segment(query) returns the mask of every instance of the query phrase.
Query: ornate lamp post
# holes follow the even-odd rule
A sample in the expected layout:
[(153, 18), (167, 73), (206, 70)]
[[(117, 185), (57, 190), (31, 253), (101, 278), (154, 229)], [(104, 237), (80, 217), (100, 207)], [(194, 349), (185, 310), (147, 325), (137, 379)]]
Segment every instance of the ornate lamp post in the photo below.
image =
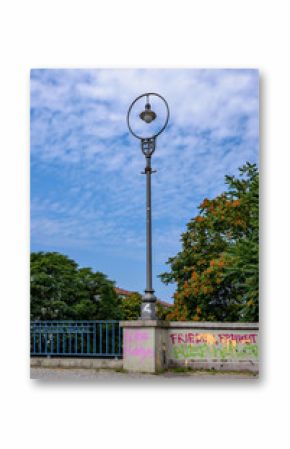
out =
[[(145, 171), (141, 173), (146, 175), (146, 287), (142, 302), (141, 311), (141, 319), (148, 320), (152, 320), (156, 319), (156, 298), (152, 284), (152, 234), (151, 211), (151, 174), (155, 172), (151, 167), (151, 157), (155, 150), (156, 144), (156, 139), (164, 130), (168, 124), (169, 116), (169, 106), (165, 99), (160, 95), (156, 93), (145, 93), (136, 98), (130, 105), (127, 115), (127, 125), (132, 135), (141, 141), (141, 148), (146, 160)], [(159, 99), (165, 110), (165, 116), (160, 126), (157, 122), (157, 129), (149, 126), (157, 119), (157, 115), (151, 108), (150, 98)], [(145, 97), (146, 101), (144, 110), (138, 114), (138, 118), (145, 123), (146, 132), (142, 131), (138, 131), (139, 127), (137, 125), (137, 131), (133, 130), (132, 121), (132, 111), (134, 107), (143, 103)]]

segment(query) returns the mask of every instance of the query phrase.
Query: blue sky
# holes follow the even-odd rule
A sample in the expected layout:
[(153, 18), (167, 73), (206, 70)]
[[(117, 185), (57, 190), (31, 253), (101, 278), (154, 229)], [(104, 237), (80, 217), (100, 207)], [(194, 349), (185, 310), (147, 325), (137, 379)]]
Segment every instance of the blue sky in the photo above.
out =
[(237, 174), (239, 167), (247, 161), (258, 162), (259, 110), (259, 73), (255, 70), (138, 69), (66, 69), (60, 70), (36, 69), (31, 71), (31, 251), (59, 251), (76, 260), (80, 266), (89, 266), (108, 275), (119, 287), (142, 292), (145, 287), (145, 177), (140, 174), (145, 164), (139, 142), (129, 134), (126, 123), (127, 109), (134, 98), (145, 92), (158, 92), (168, 100), (171, 114), (168, 127), (158, 139), (151, 166), (158, 171), (152, 176), (153, 254), (153, 283), (157, 297), (170, 302), (175, 285), (165, 286), (156, 276), (166, 270), (166, 261), (180, 249), (180, 235), (185, 229), (185, 225), (196, 213), (197, 207), (205, 197), (211, 198), (224, 190), (224, 174)]

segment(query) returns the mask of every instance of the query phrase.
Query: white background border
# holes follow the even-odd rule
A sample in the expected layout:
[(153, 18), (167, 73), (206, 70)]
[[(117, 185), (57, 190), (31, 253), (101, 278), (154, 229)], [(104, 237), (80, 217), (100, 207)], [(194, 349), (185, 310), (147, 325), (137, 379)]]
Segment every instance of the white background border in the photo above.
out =
[[(1, 127), (1, 367), (1, 447), (49, 448), (112, 447), (139, 448), (156, 447), (247, 448), (268, 446), (287, 447), (289, 424), (289, 289), (289, 230), (287, 185), (289, 177), (289, 79), (289, 14), (287, 1), (180, 0), (176, 2), (151, 0), (142, 1), (82, 0), (19, 1), (11, 0), (0, 5), (1, 81), (0, 85)], [(261, 207), (262, 367), (261, 379), (235, 382), (199, 381), (181, 383), (147, 384), (47, 384), (29, 380), (28, 340), (29, 318), (28, 280), (29, 276), (29, 70), (36, 67), (82, 68), (93, 67), (128, 67), (259, 68), (261, 79), (261, 168), (262, 172)]]

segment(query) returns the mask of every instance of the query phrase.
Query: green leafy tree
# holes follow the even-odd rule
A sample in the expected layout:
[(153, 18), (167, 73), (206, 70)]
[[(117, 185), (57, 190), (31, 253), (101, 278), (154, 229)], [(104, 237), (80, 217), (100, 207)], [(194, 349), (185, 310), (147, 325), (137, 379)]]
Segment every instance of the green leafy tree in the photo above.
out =
[[(235, 242), (231, 242), (225, 254), (227, 260), (225, 278), (234, 284), (239, 292), (239, 300), (242, 305), (240, 313), (241, 318), (245, 321), (258, 321), (259, 317), (259, 180), (258, 173), (255, 166), (247, 166), (241, 169), (242, 173), (247, 172), (251, 178), (251, 182), (249, 186), (245, 200), (249, 213), (248, 219), (249, 224), (244, 235)], [(236, 180), (229, 178), (235, 184)]]
[[(133, 292), (127, 297), (121, 299), (121, 303), (120, 308), (121, 310), (122, 320), (136, 320), (140, 319), (142, 299), (142, 295), (137, 292)], [(166, 319), (166, 317), (169, 311), (169, 308), (164, 306), (157, 299), (156, 306), (156, 314), (158, 319), (162, 320)]]
[(77, 290), (77, 264), (72, 260), (62, 254), (38, 252), (31, 254), (31, 319), (57, 319), (72, 318), (71, 313), (71, 309), (73, 305), (75, 294)]
[(121, 299), (121, 304), (120, 306), (122, 318), (124, 320), (137, 320), (141, 317), (140, 316), (142, 297), (138, 292), (132, 292), (128, 297), (124, 298)]
[(158, 318), (158, 319), (162, 320), (166, 320), (169, 314), (172, 313), (173, 309), (172, 306), (166, 307), (160, 303), (157, 299), (156, 308), (156, 314)]
[(159, 275), (164, 283), (177, 282), (177, 290), (174, 296), (174, 307), (169, 311), (167, 318), (173, 320), (244, 321), (249, 320), (255, 322), (258, 318), (258, 205), (258, 171), (256, 165), (247, 163), (240, 170), (240, 177), (226, 176), (227, 191), (211, 200), (206, 198), (199, 207), (199, 214), (187, 223), (187, 230), (182, 236), (182, 249), (176, 256), (169, 259), (170, 271)]
[(114, 288), (114, 283), (108, 279), (103, 273), (97, 272), (94, 273), (90, 268), (83, 268), (79, 269), (76, 262), (64, 255), (54, 252), (36, 252), (31, 254), (31, 320), (70, 319), (120, 319), (121, 315), (120, 308), (120, 302)]

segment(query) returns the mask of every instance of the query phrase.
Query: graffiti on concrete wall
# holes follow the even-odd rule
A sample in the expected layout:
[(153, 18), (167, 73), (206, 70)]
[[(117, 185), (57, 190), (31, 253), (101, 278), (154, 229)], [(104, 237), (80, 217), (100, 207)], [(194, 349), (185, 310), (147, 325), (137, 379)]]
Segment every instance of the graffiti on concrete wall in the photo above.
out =
[(123, 350), (124, 352), (124, 356), (128, 357), (129, 356), (138, 358), (141, 362), (149, 358), (153, 357), (153, 349), (150, 343), (151, 339), (150, 333), (148, 331), (144, 330), (124, 329), (124, 346)]
[(201, 333), (182, 332), (178, 333), (170, 333), (170, 339), (172, 347), (172, 354), (174, 358), (181, 359), (193, 358), (198, 359), (257, 359), (258, 355), (257, 334), (253, 333), (248, 334), (238, 333)]

